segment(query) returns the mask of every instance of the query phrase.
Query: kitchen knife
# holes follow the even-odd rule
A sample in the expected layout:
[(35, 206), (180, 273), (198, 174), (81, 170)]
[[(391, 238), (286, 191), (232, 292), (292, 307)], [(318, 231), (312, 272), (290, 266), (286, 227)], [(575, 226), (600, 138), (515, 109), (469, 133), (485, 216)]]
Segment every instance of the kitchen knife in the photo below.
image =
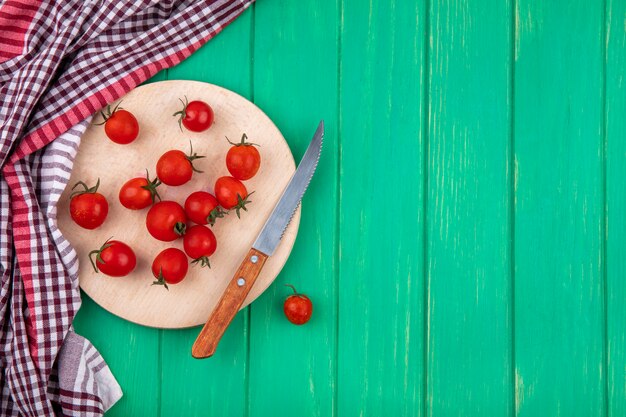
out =
[(316, 169), (321, 152), (325, 124), (321, 121), (301, 161), (279, 200), (252, 246), (228, 285), (224, 293), (197, 338), (192, 348), (192, 357), (197, 358), (205, 358), (213, 355), (221, 338), (254, 284), (267, 258), (273, 254), (279, 243), (283, 234), (296, 210), (307, 187)]

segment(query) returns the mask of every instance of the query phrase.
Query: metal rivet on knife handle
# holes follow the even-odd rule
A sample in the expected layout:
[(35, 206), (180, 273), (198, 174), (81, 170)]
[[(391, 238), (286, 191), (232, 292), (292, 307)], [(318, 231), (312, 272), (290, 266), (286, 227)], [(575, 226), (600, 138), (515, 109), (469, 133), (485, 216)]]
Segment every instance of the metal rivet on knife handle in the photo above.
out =
[[(241, 264), (231, 279), (217, 305), (209, 317), (205, 325), (198, 336), (192, 348), (192, 356), (196, 358), (204, 358), (212, 356), (214, 354), (218, 344), (226, 329), (242, 305), (249, 292), (253, 288), (257, 278), (264, 264), (268, 257), (263, 253), (255, 249), (251, 248)], [(254, 255), (258, 256), (258, 260), (256, 264), (251, 263), (249, 259)]]

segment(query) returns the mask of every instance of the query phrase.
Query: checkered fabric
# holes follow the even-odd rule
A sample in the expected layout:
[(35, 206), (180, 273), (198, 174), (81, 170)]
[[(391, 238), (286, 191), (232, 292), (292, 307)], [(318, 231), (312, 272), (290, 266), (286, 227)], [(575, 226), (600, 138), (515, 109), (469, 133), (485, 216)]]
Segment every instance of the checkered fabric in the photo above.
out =
[(80, 139), (92, 115), (162, 69), (176, 65), (238, 16), (254, 0), (63, 0), (4, 0), (0, 5), (0, 310), (0, 416), (100, 416), (122, 395), (105, 362), (90, 343), (72, 331), (71, 323), (81, 302), (77, 279), (78, 261), (75, 253), (56, 226), (56, 204), (68, 180)]

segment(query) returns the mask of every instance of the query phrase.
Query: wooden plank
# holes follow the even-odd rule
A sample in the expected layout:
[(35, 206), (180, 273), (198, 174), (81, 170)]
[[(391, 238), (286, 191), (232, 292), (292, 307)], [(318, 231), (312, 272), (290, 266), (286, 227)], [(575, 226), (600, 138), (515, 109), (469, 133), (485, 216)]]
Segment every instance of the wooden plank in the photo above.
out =
[(510, 138), (511, 67), (512, 63), (511, 6), (509, 1), (456, 0), (432, 3), (430, 30), (432, 49), (430, 57), (430, 95), (427, 233), (428, 275), (427, 282), (428, 318), (428, 379), (427, 384), (428, 416), (511, 415), (513, 411), (511, 283), (511, 180), (512, 170)]
[(255, 5), (253, 4), (214, 38), (181, 63), (168, 71), (169, 79), (180, 79), (202, 81), (212, 83), (235, 92), (249, 99), (251, 98), (251, 34), (253, 23), (253, 17)]
[(423, 1), (372, 1), (367, 8), (358, 0), (344, 0), (342, 8), (340, 102), (340, 263), (339, 267), (338, 416), (416, 416), (422, 414), (424, 381), (423, 340), (424, 333), (423, 276), (423, 226), (424, 140), (422, 119), (425, 115), (423, 105), (424, 93), (426, 9)]
[[(333, 416), (336, 374), (336, 260), (337, 253), (336, 218), (337, 188), (337, 30), (338, 6), (336, 1), (287, 3), (277, 0), (264, 0), (256, 3), (254, 43), (254, 102), (272, 118), (289, 142), (296, 161), (300, 160), (320, 120), (324, 118), (326, 128), (322, 155), (315, 175), (303, 200), (299, 236), (287, 264), (275, 282), (251, 307), (251, 320), (249, 373), (249, 416), (285, 415)], [(312, 298), (314, 311), (310, 322), (303, 326), (295, 326), (288, 322), (282, 313), (282, 302), (290, 291), (284, 283), (291, 283)]]
[(605, 374), (603, 353), (605, 317), (603, 305), (604, 271), (603, 246), (604, 233), (602, 108), (603, 104), (603, 9), (601, 3), (577, 0), (564, 3), (535, 0), (518, 0), (516, 9), (515, 120), (516, 195), (515, 232), (515, 310), (516, 406), (519, 416), (605, 416)]
[[(121, 387), (123, 392), (123, 397), (106, 413), (107, 417), (138, 415), (145, 413), (151, 415), (158, 415), (159, 411), (160, 385), (160, 361), (159, 352), (160, 330), (136, 325), (115, 316), (100, 307), (84, 293), (82, 293), (82, 305), (73, 324), (77, 333), (85, 337), (92, 342), (104, 358)], [(157, 74), (145, 83), (149, 83), (167, 79), (167, 69)], [(80, 262), (88, 262), (85, 258)], [(151, 381), (150, 385), (145, 383)]]
[(626, 198), (626, 166), (625, 162), (626, 150), (626, 81), (626, 3), (619, 0), (608, 0), (606, 14), (606, 109), (606, 161), (607, 165), (606, 180), (607, 222), (607, 284), (608, 388), (608, 415), (614, 417), (626, 415), (626, 379), (625, 375), (626, 365), (626, 289), (626, 247), (623, 240), (626, 235)]
[[(191, 358), (191, 347), (201, 327), (183, 330), (163, 331), (160, 362), (162, 367), (161, 416), (183, 415), (187, 417), (212, 415), (217, 416), (243, 416), (245, 411), (245, 392), (246, 382), (248, 322), (245, 314), (240, 313), (231, 324), (221, 341), (219, 353), (208, 360), (199, 360)], [(179, 65), (169, 70), (169, 79), (187, 79), (210, 82), (232, 90), (248, 98), (251, 92), (250, 83), (250, 37), (253, 15), (252, 10), (247, 10), (220, 34)]]

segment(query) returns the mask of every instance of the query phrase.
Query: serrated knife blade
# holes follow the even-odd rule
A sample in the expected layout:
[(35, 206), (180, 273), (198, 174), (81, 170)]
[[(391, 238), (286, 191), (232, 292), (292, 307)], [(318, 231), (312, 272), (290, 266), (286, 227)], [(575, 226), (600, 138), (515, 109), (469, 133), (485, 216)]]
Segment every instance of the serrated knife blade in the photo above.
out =
[(275, 251), (308, 186), (317, 166), (321, 152), (324, 133), (324, 123), (321, 121), (300, 163), (253, 245), (230, 281), (218, 303), (197, 338), (192, 348), (192, 356), (196, 358), (205, 358), (213, 355), (222, 336), (254, 284), (266, 261)]
[(324, 123), (322, 119), (319, 124), (315, 133), (309, 145), (296, 170), (289, 182), (277, 204), (273, 210), (258, 236), (252, 247), (269, 256), (273, 255), (304, 194), (316, 169), (322, 149), (324, 133)]

